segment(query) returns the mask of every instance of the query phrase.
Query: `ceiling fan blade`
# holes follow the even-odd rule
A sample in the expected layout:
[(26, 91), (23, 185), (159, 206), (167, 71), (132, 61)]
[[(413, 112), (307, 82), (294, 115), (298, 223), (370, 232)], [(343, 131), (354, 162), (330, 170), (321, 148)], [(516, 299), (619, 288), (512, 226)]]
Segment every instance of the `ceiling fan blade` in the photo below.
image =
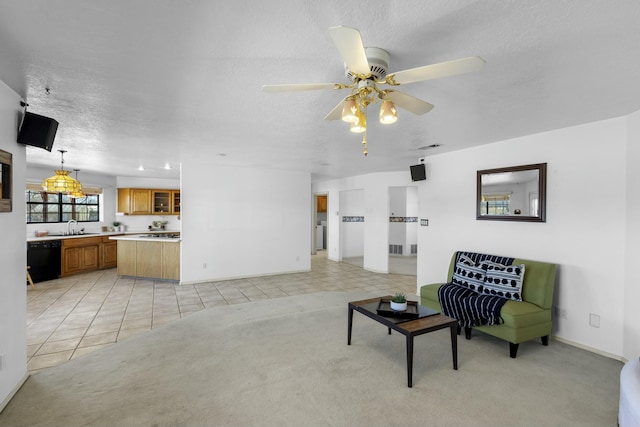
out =
[(294, 84), (272, 85), (262, 85), (262, 92), (274, 93), (279, 92), (302, 91), (311, 90), (334, 89), (339, 89), (340, 84), (330, 83), (314, 83), (310, 84)]
[(388, 100), (389, 99), (397, 106), (415, 114), (420, 115), (427, 113), (433, 109), (434, 105), (414, 97), (401, 92), (388, 90), (386, 92)]
[(338, 120), (342, 118), (342, 111), (345, 100), (341, 100), (339, 104), (326, 115), (324, 119), (327, 120)]
[(486, 62), (480, 57), (476, 56), (435, 64), (429, 65), (392, 73), (387, 76), (387, 80), (399, 84), (403, 84), (445, 77), (481, 70)]
[(329, 31), (334, 43), (338, 49), (345, 63), (352, 73), (362, 75), (366, 75), (370, 74), (370, 67), (360, 33), (357, 29), (341, 26), (330, 27)]

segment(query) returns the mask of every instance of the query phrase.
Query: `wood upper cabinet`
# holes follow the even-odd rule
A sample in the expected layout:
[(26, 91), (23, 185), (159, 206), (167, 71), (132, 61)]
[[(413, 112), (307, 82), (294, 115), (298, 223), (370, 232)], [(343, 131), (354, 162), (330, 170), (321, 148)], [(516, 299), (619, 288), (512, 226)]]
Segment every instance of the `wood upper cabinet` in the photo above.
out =
[(151, 200), (152, 190), (148, 189), (120, 188), (118, 190), (118, 212), (121, 212), (125, 214), (136, 215), (148, 215), (152, 214)]
[(152, 196), (153, 206), (152, 208), (153, 214), (171, 214), (171, 205), (172, 199), (170, 190), (152, 190)]
[(172, 213), (176, 215), (180, 215), (181, 211), (181, 200), (180, 191), (178, 190), (172, 190), (171, 192), (172, 204)]
[(129, 215), (169, 215), (173, 214), (180, 215), (180, 190), (126, 188), (118, 188), (118, 207), (117, 211)]
[(317, 196), (317, 212), (327, 212), (327, 196)]

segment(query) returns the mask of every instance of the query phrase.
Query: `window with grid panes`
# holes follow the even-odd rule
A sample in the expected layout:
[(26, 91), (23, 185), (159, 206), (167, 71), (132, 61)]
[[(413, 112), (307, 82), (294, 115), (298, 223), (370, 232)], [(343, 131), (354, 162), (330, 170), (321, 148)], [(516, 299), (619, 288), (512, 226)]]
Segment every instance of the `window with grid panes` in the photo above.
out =
[(79, 198), (74, 198), (62, 193), (51, 193), (43, 191), (26, 190), (25, 196), (26, 202), (26, 217), (27, 223), (65, 223), (71, 220), (75, 220), (78, 222), (98, 222), (100, 215), (100, 202), (99, 195), (89, 195)]

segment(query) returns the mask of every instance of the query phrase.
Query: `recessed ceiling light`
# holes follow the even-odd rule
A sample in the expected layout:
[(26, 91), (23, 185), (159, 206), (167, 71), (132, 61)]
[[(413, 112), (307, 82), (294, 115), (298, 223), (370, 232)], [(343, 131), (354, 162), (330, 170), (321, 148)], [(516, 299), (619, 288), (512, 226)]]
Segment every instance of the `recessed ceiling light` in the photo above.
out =
[(167, 170), (171, 170), (172, 168), (172, 167), (169, 163), (165, 163), (164, 169)]
[(143, 171), (145, 170), (143, 165), (140, 165), (138, 168), (139, 171)]

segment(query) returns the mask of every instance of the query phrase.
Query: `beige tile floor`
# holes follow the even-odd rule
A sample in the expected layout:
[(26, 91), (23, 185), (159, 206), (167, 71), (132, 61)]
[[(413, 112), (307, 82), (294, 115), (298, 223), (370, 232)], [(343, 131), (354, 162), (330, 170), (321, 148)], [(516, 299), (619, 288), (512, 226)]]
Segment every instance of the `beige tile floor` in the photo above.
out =
[(398, 292), (416, 295), (416, 275), (386, 274), (372, 273), (352, 264), (327, 260), (325, 251), (311, 257), (311, 272), (269, 276), (187, 285), (180, 285), (168, 282), (119, 277), (115, 268), (37, 283), (35, 290), (27, 286), (27, 341), (28, 371), (33, 372), (51, 367), (189, 315), (195, 312), (221, 305), (238, 304), (252, 301), (325, 291), (370, 291), (383, 295)]

